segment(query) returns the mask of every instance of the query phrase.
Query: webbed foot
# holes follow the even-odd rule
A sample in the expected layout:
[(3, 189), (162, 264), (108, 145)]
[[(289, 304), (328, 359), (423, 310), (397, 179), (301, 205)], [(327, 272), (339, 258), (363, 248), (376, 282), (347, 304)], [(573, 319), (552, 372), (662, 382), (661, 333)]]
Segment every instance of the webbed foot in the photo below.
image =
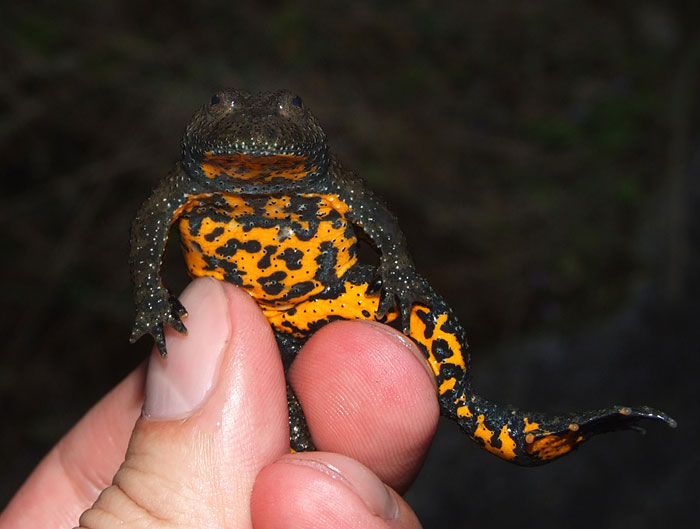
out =
[(377, 277), (373, 284), (372, 291), (381, 291), (381, 297), (376, 316), (379, 320), (395, 307), (399, 310), (402, 329), (405, 335), (409, 333), (411, 308), (416, 304), (430, 306), (430, 300), (436, 296), (427, 281), (412, 268), (393, 268), (391, 263), (382, 261), (377, 271)]
[(177, 298), (169, 294), (166, 290), (162, 289), (152, 296), (144, 303), (139, 304), (130, 340), (132, 344), (144, 335), (149, 334), (153, 337), (162, 357), (167, 357), (167, 352), (164, 334), (164, 323), (181, 333), (186, 334), (187, 330), (181, 319), (187, 315), (186, 310)]

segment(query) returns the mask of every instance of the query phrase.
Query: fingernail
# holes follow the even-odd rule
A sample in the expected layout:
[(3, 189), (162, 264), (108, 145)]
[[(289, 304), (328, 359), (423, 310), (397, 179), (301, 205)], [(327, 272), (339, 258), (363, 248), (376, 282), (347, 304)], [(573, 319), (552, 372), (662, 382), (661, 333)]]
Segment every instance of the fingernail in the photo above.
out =
[(227, 345), (231, 331), (228, 309), (229, 305), (221, 283), (215, 279), (206, 278), (193, 281), (183, 292), (180, 300), (187, 310), (188, 316), (184, 322), (188, 330), (187, 336), (170, 329), (166, 330), (168, 356), (164, 359), (155, 351), (150, 357), (145, 390), (145, 398), (142, 412), (144, 417), (154, 420), (164, 420), (182, 418), (189, 416), (200, 407), (212, 389), (217, 378), (222, 353)]
[(354, 461), (338, 454), (324, 453), (323, 457), (326, 461), (302, 455), (298, 456), (287, 456), (279, 461), (286, 463), (295, 464), (316, 470), (349, 488), (363, 501), (370, 513), (383, 519), (388, 520), (396, 519), (399, 514), (399, 507), (394, 495), (370, 470)]
[(431, 368), (426, 358), (415, 343), (407, 336), (401, 332), (387, 325), (369, 320), (362, 322), (372, 325), (386, 335), (391, 337), (400, 343), (405, 348), (409, 350), (428, 374), (434, 386), (437, 388), (437, 384), (435, 374)]

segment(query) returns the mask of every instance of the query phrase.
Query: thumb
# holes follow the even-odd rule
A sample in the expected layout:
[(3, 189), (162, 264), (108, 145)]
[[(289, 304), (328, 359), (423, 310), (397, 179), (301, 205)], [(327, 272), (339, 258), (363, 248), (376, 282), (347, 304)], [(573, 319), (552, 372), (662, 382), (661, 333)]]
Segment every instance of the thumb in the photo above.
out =
[(167, 331), (169, 357), (163, 359), (154, 351), (149, 364), (143, 413), (134, 430), (125, 459), (110, 486), (80, 519), (81, 528), (189, 526), (208, 527), (250, 527), (250, 496), (256, 476), (261, 469), (289, 450), (285, 382), (279, 354), (268, 324), (250, 296), (226, 283), (210, 279), (195, 280), (184, 292), (180, 300), (189, 311), (187, 336)]

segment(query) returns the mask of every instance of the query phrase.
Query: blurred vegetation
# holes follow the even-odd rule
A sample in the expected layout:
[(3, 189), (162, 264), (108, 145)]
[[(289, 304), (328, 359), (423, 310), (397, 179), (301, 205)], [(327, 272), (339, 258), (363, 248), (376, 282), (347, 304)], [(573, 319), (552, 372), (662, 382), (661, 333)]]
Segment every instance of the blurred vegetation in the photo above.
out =
[[(3, 294), (1, 328), (7, 342), (0, 363), (0, 412), (8, 429), (0, 442), (7, 466), (1, 494), (7, 499), (44, 451), (102, 394), (146, 356), (151, 343), (127, 344), (132, 313), (127, 259), (129, 223), (142, 199), (178, 158), (180, 136), (191, 113), (222, 85), (254, 90), (286, 87), (298, 92), (323, 123), (334, 151), (386, 197), (401, 219), (420, 269), (451, 303), (468, 330), (475, 357), (488, 372), (487, 350), (537, 337), (578, 333), (645, 303), (662, 308), (651, 319), (675, 337), (690, 330), (697, 290), (699, 168), (700, 5), (692, 2), (572, 1), (496, 2), (216, 2), (158, 2), (65, 0), (61, 2), (14, 2), (0, 7), (0, 156), (4, 187), (0, 196)], [(681, 380), (677, 373), (660, 382), (653, 377), (655, 366), (693, 373), (689, 350), (626, 353), (657, 388), (638, 387), (640, 398), (668, 396)], [(167, 278), (176, 290), (186, 282), (178, 254), (169, 254)], [(562, 508), (548, 510), (553, 520), (578, 508), (561, 498)], [(427, 507), (422, 516), (427, 528), (449, 515), (438, 510), (435, 520)], [(510, 357), (498, 369), (519, 375), (519, 359)], [(439, 490), (422, 493), (439, 506)], [(609, 367), (592, 362), (591, 372), (604, 372)], [(620, 519), (611, 505), (610, 526)]]

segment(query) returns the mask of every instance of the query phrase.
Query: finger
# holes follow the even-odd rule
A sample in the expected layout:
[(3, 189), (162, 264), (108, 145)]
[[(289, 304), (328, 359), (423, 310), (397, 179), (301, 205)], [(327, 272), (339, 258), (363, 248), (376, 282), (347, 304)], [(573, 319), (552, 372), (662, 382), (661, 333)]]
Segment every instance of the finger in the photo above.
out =
[(109, 485), (125, 454), (129, 437), (141, 410), (146, 366), (144, 362), (91, 409), (59, 442), (45, 457), (17, 493), (0, 517), (0, 527), (73, 527), (81, 513), (93, 503), (100, 492)]
[[(331, 527), (338, 529), (362, 527), (369, 529), (392, 528), (416, 529), (421, 525), (410, 508), (397, 493), (387, 487), (366, 467), (356, 461), (341, 455), (324, 452), (312, 452), (286, 456), (261, 471), (255, 484), (251, 502), (251, 514), (254, 527), (289, 529), (312, 527)], [(280, 487), (280, 483), (294, 484), (292, 487)]]
[(210, 279), (196, 280), (183, 294), (183, 303), (189, 311), (187, 336), (171, 333), (168, 337), (169, 355), (165, 360), (154, 351), (150, 360), (143, 415), (136, 425), (124, 463), (114, 478), (114, 485), (104, 491), (94, 506), (80, 517), (84, 527), (126, 526), (126, 521), (147, 520), (159, 526), (180, 525), (203, 527), (250, 527), (250, 495), (257, 472), (289, 450), (286, 392), (280, 356), (269, 325), (252, 298), (232, 285)]
[(382, 480), (398, 490), (404, 490), (415, 476), (426, 454), (437, 425), (439, 410), (433, 378), (426, 363), (413, 343), (396, 330), (380, 324), (356, 321), (333, 323), (318, 331), (302, 349), (289, 371), (289, 379), (303, 408), (316, 447), (320, 450), (342, 453), (360, 461), (374, 471)]

